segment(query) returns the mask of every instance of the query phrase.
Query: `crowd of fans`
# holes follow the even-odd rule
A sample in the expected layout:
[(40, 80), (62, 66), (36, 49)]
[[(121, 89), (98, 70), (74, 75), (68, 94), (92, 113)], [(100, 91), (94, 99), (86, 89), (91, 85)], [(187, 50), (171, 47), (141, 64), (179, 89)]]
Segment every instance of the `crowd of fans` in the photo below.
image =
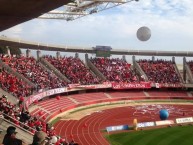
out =
[(4, 94), (1, 98), (0, 96), (0, 117), (3, 118), (4, 118), (12, 122), (17, 126), (23, 127), (24, 129), (29, 131), (36, 135), (39, 134), (36, 132), (40, 132), (45, 133), (47, 138), (44, 138), (45, 141), (47, 139), (51, 144), (56, 145), (62, 144), (63, 145), (75, 145), (75, 144), (72, 140), (70, 143), (56, 135), (54, 127), (50, 126), (49, 124), (45, 122), (44, 118), (41, 118), (41, 116), (31, 116), (29, 112), (24, 110), (22, 105), (19, 106), (19, 107), (10, 103), (5, 95)]
[(0, 87), (7, 92), (8, 92), (13, 95), (19, 98), (22, 97), (26, 97), (32, 94), (33, 92), (33, 87), (30, 86), (20, 79), (19, 79), (15, 76), (7, 72), (6, 69), (2, 68), (0, 68)]
[(156, 61), (150, 60), (146, 60), (147, 59), (143, 60), (139, 60), (138, 63), (147, 76), (149, 80), (150, 81), (156, 83), (171, 83), (175, 84), (176, 83), (180, 83), (180, 80), (178, 75), (175, 70), (174, 65), (175, 64), (171, 61), (163, 60), (154, 60)]
[[(30, 115), (28, 111), (24, 110), (23, 105), (24, 97), (30, 96), (34, 92), (34, 88), (26, 83), (21, 79), (10, 73), (4, 68), (0, 68), (0, 86), (2, 89), (19, 98), (19, 105), (14, 105), (10, 103), (4, 94), (0, 99), (0, 116), (31, 132), (38, 138), (38, 133), (45, 134), (46, 138), (42, 138), (42, 140), (46, 141), (50, 144), (59, 145), (75, 145), (74, 141), (68, 142), (55, 134), (55, 129), (45, 122), (45, 118), (41, 116), (41, 113), (37, 113), (40, 114), (35, 116)], [(50, 71), (46, 70), (43, 66), (32, 57), (17, 56), (13, 56), (1, 55), (1, 59), (4, 63), (8, 65), (14, 70), (21, 74), (32, 82), (37, 85), (37, 91), (43, 89), (48, 89), (59, 88), (67, 85), (67, 83), (60, 80), (55, 74)], [(62, 57), (56, 58), (52, 56), (44, 56), (44, 58), (56, 68), (69, 79), (71, 84), (80, 84), (85, 85), (102, 83), (102, 81), (91, 72), (84, 64), (79, 58), (69, 57)], [(106, 77), (105, 81), (123, 83), (127, 83), (144, 81), (143, 78), (138, 76), (129, 63), (124, 60), (117, 58), (91, 58), (90, 60), (97, 69)], [(174, 64), (172, 61), (160, 60), (153, 61), (151, 60), (139, 60), (138, 63), (147, 76), (149, 81), (156, 83), (180, 83), (179, 77), (175, 70)], [(193, 72), (193, 62), (187, 62), (192, 72)]]
[(129, 64), (125, 61), (121, 59), (117, 58), (111, 58), (113, 59), (107, 58), (91, 58), (90, 60), (101, 73), (106, 77), (107, 81), (114, 82), (124, 82), (122, 83), (138, 82), (139, 80), (139, 79), (136, 74), (131, 68), (131, 64)]
[(80, 84), (84, 85), (95, 84), (99, 84), (101, 82), (99, 78), (98, 77), (93, 75), (91, 72), (84, 64), (79, 58), (69, 57), (65, 57), (65, 56), (58, 58), (56, 58), (52, 56), (44, 56), (44, 58), (60, 71), (63, 74), (70, 80), (72, 84)]
[(13, 69), (18, 72), (37, 85), (37, 90), (44, 89), (48, 89), (59, 88), (67, 85), (67, 83), (62, 81), (53, 73), (47, 70), (40, 65), (33, 57), (15, 56), (9, 56), (3, 55), (1, 58), (1, 60), (11, 67)]
[[(20, 126), (34, 134), (34, 140), (32, 144), (36, 145), (40, 142), (45, 141), (45, 144), (60, 145), (77, 145), (73, 140), (69, 142), (56, 135), (54, 127), (51, 127), (47, 122), (46, 124), (45, 118), (41, 116), (41, 113), (35, 116), (30, 115), (28, 111), (24, 110), (23, 105), (24, 97), (30, 96), (33, 92), (34, 88), (30, 86), (22, 80), (10, 73), (4, 68), (0, 68), (0, 87), (4, 90), (19, 98), (19, 105), (14, 105), (10, 103), (4, 94), (0, 99), (0, 116), (12, 122), (17, 126)], [(8, 65), (14, 70), (21, 74), (32, 82), (36, 84), (38, 90), (47, 88), (49, 89), (67, 86), (67, 83), (62, 81), (53, 73), (47, 70), (40, 65), (33, 57), (15, 56), (10, 56), (2, 55), (1, 60)], [(63, 57), (57, 58), (50, 56), (44, 56), (45, 59), (55, 67), (62, 73), (70, 80), (72, 84), (83, 84), (81, 85), (97, 84), (102, 82), (99, 78), (94, 76), (92, 73), (84, 64), (79, 58), (69, 57)], [(131, 64), (129, 64), (125, 61), (121, 59), (115, 58), (91, 58), (90, 60), (97, 69), (106, 77), (106, 81), (122, 83), (128, 83), (135, 82), (144, 81), (142, 77), (138, 77), (134, 70), (132, 69)], [(173, 84), (181, 82), (174, 66), (174, 62), (170, 61), (162, 60), (139, 60), (138, 63), (147, 76), (149, 81), (156, 83), (171, 83)], [(193, 74), (193, 61), (187, 63), (188, 64)]]
[[(50, 89), (63, 87), (68, 85), (67, 83), (61, 80), (52, 72), (46, 69), (37, 61), (33, 57), (15, 56), (1, 55), (1, 59), (4, 63), (8, 65), (15, 71), (21, 74), (32, 82), (38, 87), (34, 88), (28, 85), (23, 81), (17, 77), (11, 74), (3, 68), (0, 69), (0, 87), (4, 90), (10, 93), (19, 98), (25, 97), (31, 95), (34, 91), (38, 91), (44, 89)], [(79, 58), (69, 57), (65, 57), (65, 56), (57, 58), (49, 55), (43, 57), (56, 68), (70, 80), (70, 84), (79, 84), (84, 85), (99, 84), (103, 82), (89, 70)], [(106, 78), (105, 82), (109, 82), (128, 83), (144, 81), (144, 78), (140, 76), (132, 69), (131, 64), (127, 63), (125, 60), (117, 58), (91, 58), (90, 60), (93, 64)], [(147, 76), (149, 81), (156, 83), (180, 83), (179, 77), (175, 70), (173, 61), (159, 60), (154, 61), (150, 60), (139, 60), (138, 62), (140, 66)], [(193, 62), (189, 62), (190, 67), (193, 73)]]

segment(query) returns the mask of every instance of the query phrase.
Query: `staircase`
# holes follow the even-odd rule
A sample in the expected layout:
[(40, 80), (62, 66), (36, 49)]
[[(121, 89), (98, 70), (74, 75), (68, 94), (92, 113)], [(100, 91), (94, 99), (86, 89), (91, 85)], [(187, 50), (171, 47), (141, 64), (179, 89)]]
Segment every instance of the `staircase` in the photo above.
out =
[(91, 69), (91, 71), (97, 75), (101, 80), (106, 80), (106, 77), (96, 68), (88, 58), (88, 54), (85, 54), (85, 58), (87, 66)]
[(191, 83), (193, 83), (193, 75), (190, 69), (188, 64), (186, 63), (188, 62), (184, 62), (185, 64), (185, 69), (190, 82)]
[(133, 65), (135, 69), (139, 72), (141, 76), (143, 76), (144, 79), (147, 83), (148, 79), (148, 78), (144, 71), (142, 70), (139, 64), (135, 61), (133, 61)]
[(59, 71), (51, 64), (45, 59), (44, 58), (40, 58), (39, 61), (45, 68), (51, 71), (59, 78), (64, 81), (69, 83), (71, 81), (69, 80), (68, 80), (66, 76), (65, 76)]
[(177, 66), (175, 62), (174, 61), (173, 67), (174, 65), (175, 71), (177, 74), (179, 78), (181, 83), (185, 83), (183, 79)]

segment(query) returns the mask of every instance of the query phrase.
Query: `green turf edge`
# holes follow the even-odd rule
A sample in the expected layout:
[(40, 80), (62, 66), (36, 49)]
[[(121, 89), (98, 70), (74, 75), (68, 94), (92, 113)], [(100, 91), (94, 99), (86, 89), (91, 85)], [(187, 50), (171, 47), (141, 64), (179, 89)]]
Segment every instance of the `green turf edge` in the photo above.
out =
[[(140, 131), (125, 132), (121, 133), (113, 134), (107, 135), (109, 134), (104, 134), (105, 138), (108, 140), (111, 145), (153, 145), (192, 145), (193, 143), (192, 133), (193, 131), (193, 126), (185, 125), (183, 126), (177, 126), (169, 128), (167, 127), (153, 129)], [(127, 140), (124, 139), (128, 139), (131, 144), (128, 144)], [(162, 139), (161, 141), (159, 140)]]
[(50, 126), (51, 124), (52, 126), (59, 121), (62, 117), (58, 117), (56, 118), (50, 122)]

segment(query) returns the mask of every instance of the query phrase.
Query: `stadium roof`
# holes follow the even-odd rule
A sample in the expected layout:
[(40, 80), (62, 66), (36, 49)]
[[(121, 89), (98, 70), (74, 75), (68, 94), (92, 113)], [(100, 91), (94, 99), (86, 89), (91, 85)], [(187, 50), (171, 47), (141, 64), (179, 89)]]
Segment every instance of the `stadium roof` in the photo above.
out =
[[(37, 50), (55, 51), (68, 52), (88, 53), (96, 53), (96, 50), (93, 48), (95, 47), (84, 47), (66, 46), (41, 43), (29, 41), (26, 41), (18, 39), (9, 38), (4, 36), (0, 36), (0, 46), (16, 47), (21, 48)], [(193, 51), (160, 51), (144, 50), (140, 50), (122, 49), (112, 49), (111, 52), (111, 54), (118, 55), (131, 55), (150, 56), (171, 56), (188, 57), (193, 57)]]
[(57, 8), (70, 2), (70, 0), (10, 0), (0, 0), (0, 31), (2, 31), (9, 28), (21, 23), (25, 22), (32, 19), (36, 18), (41, 15), (52, 10)]

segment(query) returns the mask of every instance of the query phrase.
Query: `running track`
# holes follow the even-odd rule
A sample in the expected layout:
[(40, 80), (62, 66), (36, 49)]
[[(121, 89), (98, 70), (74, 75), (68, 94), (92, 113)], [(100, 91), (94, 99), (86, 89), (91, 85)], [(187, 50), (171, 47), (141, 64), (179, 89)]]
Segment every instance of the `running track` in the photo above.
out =
[(185, 116), (189, 117), (193, 115), (193, 106), (191, 105), (165, 105), (162, 104), (158, 105), (151, 105), (133, 106), (121, 107), (94, 112), (91, 114), (84, 117), (79, 120), (62, 120), (58, 121), (55, 125), (56, 133), (67, 140), (71, 140), (72, 138), (81, 145), (110, 145), (107, 141), (103, 136), (103, 133), (100, 131), (103, 130), (108, 126), (122, 125), (129, 124), (127, 125), (132, 125), (133, 119), (137, 118), (138, 122), (153, 121), (160, 120), (159, 117), (159, 110), (163, 109), (167, 109), (168, 110), (170, 115), (168, 119), (174, 119), (180, 117), (184, 117), (182, 112), (185, 112)]

